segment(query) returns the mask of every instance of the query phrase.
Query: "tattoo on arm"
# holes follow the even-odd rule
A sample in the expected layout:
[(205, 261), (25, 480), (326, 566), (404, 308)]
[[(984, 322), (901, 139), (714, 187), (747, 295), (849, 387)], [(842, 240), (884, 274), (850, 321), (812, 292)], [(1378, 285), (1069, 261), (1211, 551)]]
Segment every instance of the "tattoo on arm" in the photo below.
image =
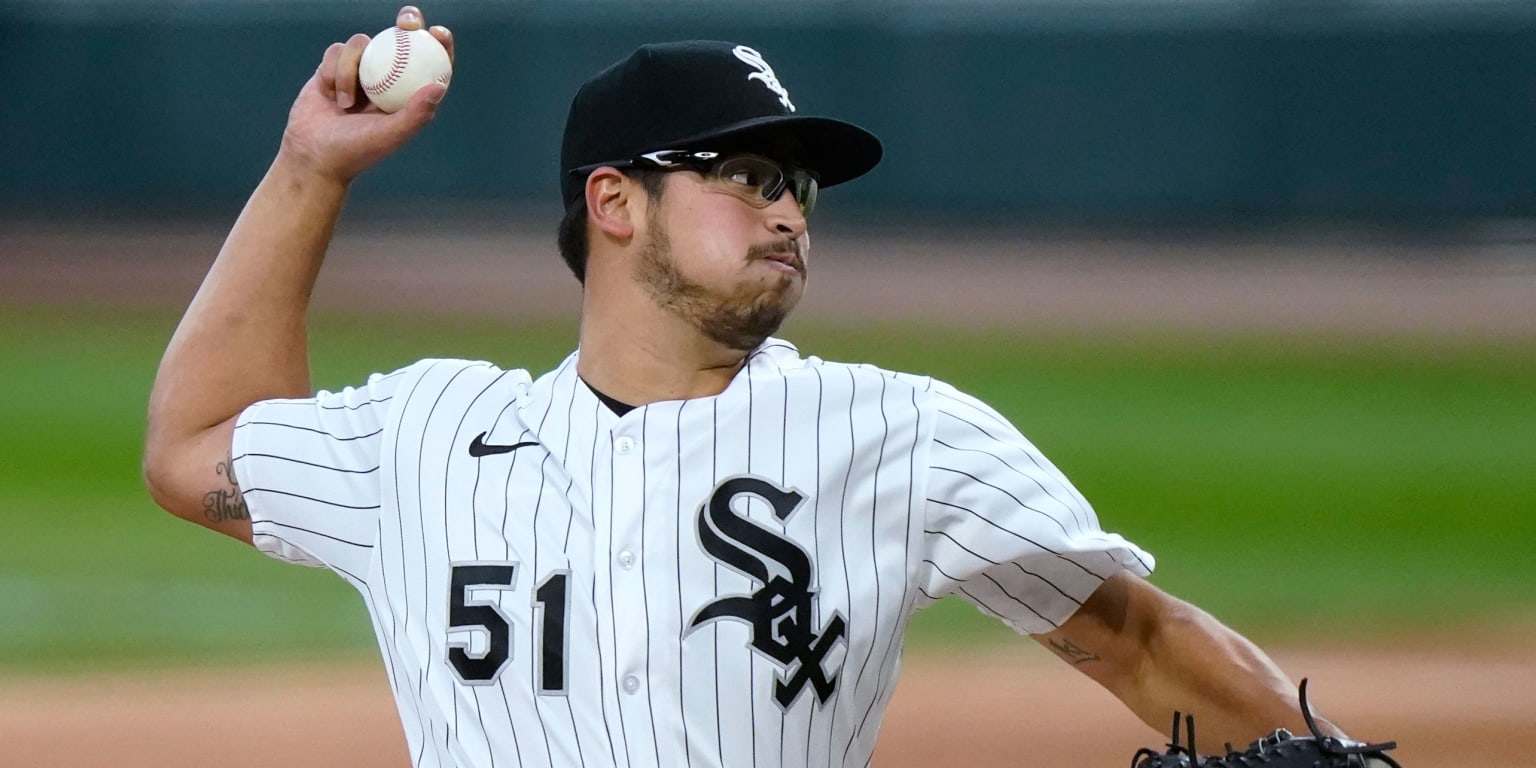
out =
[(1053, 639), (1049, 641), (1050, 647), (1074, 665), (1100, 660), (1099, 655), (1080, 647), (1068, 640), (1059, 640)]
[(249, 514), (236, 478), (234, 473), (232, 454), (216, 466), (216, 474), (228, 478), (228, 488), (217, 488), (204, 495), (204, 515), (211, 522), (217, 523), (234, 519), (248, 519)]

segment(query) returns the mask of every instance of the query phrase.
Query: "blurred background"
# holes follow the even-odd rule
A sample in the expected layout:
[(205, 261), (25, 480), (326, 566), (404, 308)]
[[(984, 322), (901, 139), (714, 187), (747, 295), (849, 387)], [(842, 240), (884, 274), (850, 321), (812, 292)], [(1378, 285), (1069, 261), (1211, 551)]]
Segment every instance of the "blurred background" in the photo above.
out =
[[(431, 128), (357, 182), (315, 297), (312, 354), (317, 387), (337, 388), (426, 356), (483, 358), (542, 372), (573, 346), (579, 291), (554, 252), (559, 145), (566, 109), (580, 81), (645, 41), (699, 37), (739, 41), (762, 51), (802, 112), (856, 121), (884, 139), (887, 159), (867, 177), (825, 193), (816, 214), (812, 290), (784, 333), (809, 353), (939, 376), (995, 404), (1076, 482), (1106, 523), (1160, 556), (1156, 579), (1302, 667), (1327, 670), (1338, 710), (1402, 742), (1416, 765), (1536, 765), (1507, 746), (1481, 754), (1460, 735), (1536, 740), (1536, 577), (1536, 130), (1536, 3), (1487, 0), (903, 0), (571, 0), (564, 2), (439, 0), (423, 6), (428, 22), (453, 27), (459, 51), (451, 92)], [(10, 0), (0, 8), (0, 63), (11, 77), (0, 110), (0, 651), (0, 765), (268, 765), (279, 761), (216, 713), (290, 714), (267, 724), (307, 751), (289, 765), (399, 764), (392, 707), (361, 602), (338, 578), (277, 563), (157, 511), (137, 479), (144, 408), (160, 352), (234, 218), (276, 151), (289, 104), (328, 43), (392, 24), (397, 5), (373, 0)], [(1055, 737), (1080, 764), (1088, 741), (1117, 761), (1158, 738), (1096, 699), (1078, 721), (1117, 731), (1002, 728), (976, 743), (900, 691), (892, 715), (969, 765), (1018, 765), (1010, 739)], [(1055, 663), (966, 605), (944, 603), (917, 617), (909, 641), (913, 680), (951, 663), (978, 665), (1002, 658), (1025, 676), (1010, 690), (1027, 699)], [(82, 716), (113, 733), (114, 758), (95, 761), (75, 734)], [(884, 747), (877, 765), (921, 764), (921, 746)], [(169, 710), (153, 710), (143, 692), (181, 674)], [(386, 735), (365, 744), (344, 740), (364, 711)], [(357, 697), (325, 709), (319, 678)], [(924, 694), (980, 722), (960, 701)], [(251, 693), (275, 678), (288, 694)]]
[[(749, 41), (763, 52), (805, 113), (832, 112), (870, 128), (885, 140), (890, 161), (837, 199), (836, 211), (882, 220), (968, 218), (991, 222), (1154, 226), (1382, 222), (1419, 229), (1527, 217), (1536, 211), (1536, 133), (1531, 132), (1536, 5), (1516, 0), (876, 0), (469, 2), (449, 0), (428, 7), (429, 19), (455, 25), (461, 49), (452, 110), (433, 131), (359, 185), (358, 200), (553, 209), (559, 136), (571, 95), (584, 78), (645, 41), (698, 37)], [(270, 158), (290, 101), (328, 43), (390, 19), (395, 4), (369, 1), (243, 0), (11, 0), (0, 34), (14, 77), (4, 110), (0, 203), (44, 212), (80, 206), (222, 213), (240, 201)]]

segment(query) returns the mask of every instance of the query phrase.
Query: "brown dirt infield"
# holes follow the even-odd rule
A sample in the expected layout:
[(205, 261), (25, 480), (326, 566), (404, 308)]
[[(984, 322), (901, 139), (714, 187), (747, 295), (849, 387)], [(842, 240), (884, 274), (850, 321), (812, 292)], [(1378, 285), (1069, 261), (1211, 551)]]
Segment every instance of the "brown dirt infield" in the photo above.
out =
[[(843, 322), (900, 321), (1092, 334), (1134, 332), (1280, 333), (1304, 338), (1385, 337), (1437, 343), (1536, 340), (1536, 262), (1527, 246), (1503, 243), (1434, 245), (1112, 242), (1099, 239), (987, 240), (846, 236), (818, 242), (812, 287), (801, 316)], [(295, 665), (280, 669), (117, 674), (75, 678), (0, 678), (0, 766), (20, 768), (250, 766), (405, 766), (404, 743), (380, 663), (353, 662), (340, 666)], [(1398, 757), (1410, 768), (1477, 765), (1481, 768), (1536, 768), (1536, 631), (1508, 633), (1474, 647), (1448, 629), (1447, 640), (1383, 638), (1382, 647), (1285, 648), (1272, 652), (1291, 675), (1311, 677), (1316, 703), (1358, 737), (1398, 739)], [(1165, 736), (1135, 721), (1112, 697), (1027, 642), (1021, 648), (909, 659), (885, 725), (874, 764), (888, 768), (915, 766), (1125, 766), (1137, 747), (1159, 745)], [(558, 265), (543, 225), (531, 238), (443, 226), (423, 232), (379, 232), (362, 225), (343, 227), (316, 295), (317, 307), (357, 310), (465, 311), (518, 319), (571, 313), (578, 299), (574, 284)], [(224, 225), (91, 230), (0, 223), (0, 304), (184, 306), (217, 249)]]
[[(898, 322), (968, 328), (989, 327), (1082, 335), (1163, 332), (1207, 334), (1277, 334), (1305, 339), (1388, 338), (1452, 344), (1467, 340), (1520, 341), (1536, 339), (1536, 247), (1529, 242), (1381, 243), (1358, 235), (1305, 242), (1226, 238), (1138, 240), (1097, 237), (976, 237), (963, 233), (875, 233), (844, 229), (814, 239), (807, 294), (791, 323), (806, 321), (843, 324)], [(317, 308), (383, 312), (469, 313), (511, 320), (572, 316), (579, 306), (579, 288), (555, 255), (552, 224), (490, 226), (485, 222), (415, 222), (386, 226), (343, 220), (313, 298)], [(226, 222), (139, 227), (107, 226), (89, 229), (0, 220), (0, 304), (74, 303), (161, 308), (185, 306), (221, 245)]]
[[(352, 663), (339, 666), (295, 665), (278, 669), (127, 674), (77, 679), (0, 679), (0, 765), (30, 768), (170, 768), (296, 766), (403, 768), (410, 765), (381, 664)], [(1018, 768), (1022, 766), (1126, 766), (1137, 747), (1160, 745), (1164, 735), (1137, 722), (1110, 695), (1031, 644), (1016, 650), (997, 650), (962, 658), (927, 655), (909, 659), (885, 723), (874, 764), (885, 768), (959, 765), (974, 768)], [(1280, 649), (1272, 654), (1291, 674), (1310, 677), (1315, 704), (1360, 737), (1398, 739), (1400, 762), (1413, 768), (1529, 768), (1536, 765), (1536, 645), (1526, 641), (1471, 652), (1461, 643), (1411, 648)]]

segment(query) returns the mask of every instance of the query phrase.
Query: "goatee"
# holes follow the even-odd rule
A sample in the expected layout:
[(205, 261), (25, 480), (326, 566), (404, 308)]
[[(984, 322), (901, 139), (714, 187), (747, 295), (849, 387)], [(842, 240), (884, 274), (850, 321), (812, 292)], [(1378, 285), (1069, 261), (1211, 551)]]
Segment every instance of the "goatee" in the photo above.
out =
[[(729, 348), (744, 352), (755, 349), (779, 329), (792, 307), (785, 294), (792, 282), (787, 276), (778, 289), (758, 292), (749, 297), (744, 289), (738, 296), (719, 296), (681, 274), (672, 257), (670, 240), (663, 228), (652, 224), (649, 242), (642, 251), (636, 275), (658, 303), (686, 318), (710, 339)], [(804, 263), (797, 258), (797, 266)]]

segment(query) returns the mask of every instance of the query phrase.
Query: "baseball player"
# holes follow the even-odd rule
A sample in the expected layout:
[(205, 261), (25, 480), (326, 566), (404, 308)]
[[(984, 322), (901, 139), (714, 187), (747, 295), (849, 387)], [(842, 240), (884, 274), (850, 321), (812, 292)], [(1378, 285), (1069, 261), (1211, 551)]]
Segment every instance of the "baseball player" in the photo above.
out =
[[(151, 398), (145, 457), (146, 484), (164, 508), (290, 562), (328, 568), (356, 588), (369, 610), (415, 766), (867, 766), (896, 681), (906, 624), (917, 609), (954, 594), (1037, 640), (1113, 693), (1160, 731), (1175, 710), (1197, 714), (1204, 739), (1243, 743), (1280, 725), (1302, 729), (1292, 683), (1258, 649), (1202, 612), (1148, 584), (1153, 557), (1102, 526), (1086, 499), (1008, 420), (983, 403), (936, 379), (809, 357), (773, 334), (801, 297), (810, 267), (807, 229), (820, 190), (862, 176), (882, 158), (879, 140), (856, 125), (806, 114), (760, 51), (731, 43), (695, 41), (644, 46), (588, 80), (573, 98), (561, 148), (561, 254), (584, 288), (578, 349), (543, 374), (468, 360), (426, 359), (336, 392), (313, 393), (307, 366), (305, 310), (350, 181), (429, 124), (446, 89), (430, 84), (394, 115), (367, 107), (355, 74), (366, 34), (331, 46), (296, 99), (276, 158), (242, 213), (165, 352)], [(396, 24), (422, 29), (422, 13), (405, 7)], [(449, 30), (429, 28), (452, 51)]]

